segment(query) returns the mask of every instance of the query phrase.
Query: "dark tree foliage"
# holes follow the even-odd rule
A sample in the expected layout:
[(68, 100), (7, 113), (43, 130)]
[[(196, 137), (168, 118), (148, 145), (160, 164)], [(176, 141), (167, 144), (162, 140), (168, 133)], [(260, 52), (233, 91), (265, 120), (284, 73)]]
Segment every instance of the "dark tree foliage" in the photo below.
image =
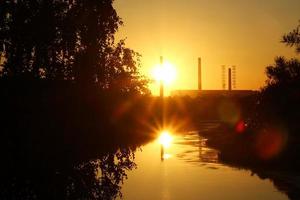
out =
[(296, 59), (292, 59), (288, 60), (282, 57), (278, 57), (275, 61), (275, 64), (266, 68), (266, 74), (268, 78), (266, 82), (267, 84), (260, 93), (259, 105), (257, 111), (259, 115), (256, 120), (265, 125), (269, 123), (274, 125), (274, 122), (283, 124), (287, 128), (296, 129), (290, 132), (292, 132), (299, 128), (296, 122), (300, 116), (299, 114), (300, 108), (299, 104), (300, 98), (300, 61)]
[[(0, 198), (3, 199), (41, 199), (45, 200), (62, 199), (67, 199), (78, 200), (82, 199), (95, 200), (110, 200), (122, 197), (121, 188), (122, 183), (127, 177), (127, 172), (136, 168), (136, 164), (134, 161), (135, 148), (127, 147), (121, 148), (105, 152), (101, 152), (97, 159), (93, 159), (79, 163), (80, 164), (62, 162), (60, 163), (52, 162), (48, 160), (47, 165), (43, 166), (42, 161), (38, 162), (35, 160), (28, 161), (23, 164), (21, 168), (17, 165), (12, 168), (1, 169)], [(34, 162), (29, 164), (33, 166), (28, 166), (29, 162)]]
[(283, 57), (279, 57), (275, 59), (275, 65), (266, 67), (266, 74), (268, 79), (267, 82), (268, 85), (277, 85), (275, 84), (281, 85), (293, 83), (297, 83), (296, 82), (300, 83), (300, 64), (299, 60), (295, 59), (288, 60)]
[(299, 53), (300, 53), (300, 22), (299, 20), (299, 25), (293, 30), (287, 34), (284, 35), (283, 38), (282, 42), (288, 45), (289, 46), (294, 47), (296, 48), (296, 52)]
[[(114, 199), (120, 195), (122, 181), (126, 178), (126, 171), (135, 168), (133, 149), (129, 148), (125, 141), (140, 138), (136, 132), (140, 127), (135, 116), (139, 116), (143, 111), (138, 105), (139, 98), (145, 98), (139, 93), (147, 93), (147, 81), (139, 72), (140, 55), (132, 50), (125, 47), (124, 41), (115, 42), (114, 35), (122, 23), (112, 5), (113, 0), (0, 0), (0, 87), (1, 95), (0, 99), (1, 111), (0, 156), (2, 160), (0, 168), (0, 199)], [(119, 108), (126, 103), (126, 110)]]
[[(288, 132), (290, 137), (295, 137), (300, 139), (298, 132), (300, 129), (299, 123), (297, 122), (300, 117), (300, 108), (299, 104), (300, 98), (300, 62), (297, 58), (288, 59), (281, 57), (277, 57), (275, 60), (275, 64), (270, 66), (266, 67), (266, 74), (267, 78), (266, 85), (261, 91), (259, 97), (257, 107), (253, 121), (261, 127), (276, 126), (280, 125), (284, 127)], [(297, 52), (299, 52), (300, 43), (299, 36), (299, 26), (295, 30), (283, 36), (283, 42), (292, 47), (296, 48)], [(298, 141), (296, 138), (294, 141)]]
[[(273, 65), (266, 67), (266, 74), (268, 79), (266, 80), (267, 85), (264, 89), (268, 89), (268, 87), (273, 87), (274, 85), (281, 86), (286, 86), (293, 84), (299, 86), (300, 80), (300, 62), (299, 60), (295, 58), (288, 60), (286, 58), (282, 57), (277, 57), (275, 60), (275, 65)], [(291, 32), (287, 34), (284, 35), (283, 38), (282, 42), (292, 47), (295, 47), (297, 52), (300, 53), (300, 25), (299, 23), (298, 27)]]
[[(223, 142), (215, 141), (221, 152), (220, 158), (226, 162), (234, 164), (243, 165), (251, 169), (255, 169), (254, 172), (259, 169), (257, 174), (262, 174), (259, 170), (271, 169), (292, 171), (293, 170), (298, 171), (300, 164), (300, 133), (299, 135), (300, 127), (299, 121), (300, 117), (300, 61), (295, 58), (289, 59), (282, 57), (277, 57), (274, 64), (266, 67), (265, 73), (267, 77), (266, 84), (259, 92), (254, 102), (253, 109), (249, 110), (246, 122), (247, 128), (244, 134), (234, 135), (230, 132), (230, 136), (226, 139), (231, 142)], [(283, 36), (283, 42), (292, 47), (295, 47), (299, 54), (299, 27), (291, 33)], [(297, 199), (300, 194), (290, 186), (291, 190), (285, 190), (289, 197)], [(277, 187), (282, 191), (282, 185), (277, 184), (276, 178), (272, 177)]]
[(148, 82), (138, 73), (139, 63), (139, 54), (125, 47), (124, 40), (116, 44), (114, 36), (122, 22), (112, 5), (113, 0), (8, 0), (0, 1), (0, 52), (4, 57), (4, 61), (1, 72), (1, 77), (29, 79), (70, 80), (83, 85), (96, 83), (103, 89), (116, 88), (127, 91), (130, 90), (142, 92), (147, 92), (145, 85)]

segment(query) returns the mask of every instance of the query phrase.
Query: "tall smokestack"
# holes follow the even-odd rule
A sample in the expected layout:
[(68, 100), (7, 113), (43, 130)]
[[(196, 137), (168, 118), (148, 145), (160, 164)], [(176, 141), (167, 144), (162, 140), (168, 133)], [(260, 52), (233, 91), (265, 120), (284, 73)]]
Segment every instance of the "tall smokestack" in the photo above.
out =
[(202, 72), (201, 69), (202, 71), (201, 66), (201, 59), (199, 56), (198, 61), (198, 90), (201, 91), (202, 89)]
[(231, 91), (232, 89), (232, 69), (230, 68), (228, 68), (228, 90)]

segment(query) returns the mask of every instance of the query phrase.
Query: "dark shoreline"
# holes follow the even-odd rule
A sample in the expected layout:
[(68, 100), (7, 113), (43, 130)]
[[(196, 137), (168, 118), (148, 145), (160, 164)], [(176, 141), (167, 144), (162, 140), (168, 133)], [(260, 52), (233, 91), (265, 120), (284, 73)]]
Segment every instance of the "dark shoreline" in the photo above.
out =
[[(292, 160), (295, 158), (290, 158), (289, 163), (277, 164), (284, 161), (277, 158), (277, 160), (265, 161), (260, 160), (251, 150), (245, 150), (244, 142), (242, 138), (246, 136), (235, 135), (234, 130), (230, 129), (229, 130), (227, 126), (223, 126), (219, 123), (216, 127), (210, 130), (204, 131), (200, 131), (199, 134), (207, 139), (208, 139), (207, 143), (210, 147), (215, 149), (220, 152), (219, 156), (220, 162), (238, 169), (243, 169), (250, 170), (253, 175), (256, 174), (259, 178), (264, 179), (269, 179), (279, 191), (283, 192), (287, 194), (290, 200), (298, 200), (300, 197), (300, 181), (299, 160)], [(243, 156), (244, 153), (247, 153), (247, 156)]]

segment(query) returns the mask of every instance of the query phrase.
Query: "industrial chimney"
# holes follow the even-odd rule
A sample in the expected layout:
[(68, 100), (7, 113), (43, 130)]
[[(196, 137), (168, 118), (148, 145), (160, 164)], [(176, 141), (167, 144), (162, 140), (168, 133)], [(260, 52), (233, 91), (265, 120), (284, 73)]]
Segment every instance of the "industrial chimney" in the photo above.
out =
[(201, 64), (201, 59), (199, 56), (198, 61), (198, 90), (201, 91), (202, 89), (202, 79)]
[(232, 89), (232, 70), (229, 66), (228, 71), (228, 90), (231, 91)]

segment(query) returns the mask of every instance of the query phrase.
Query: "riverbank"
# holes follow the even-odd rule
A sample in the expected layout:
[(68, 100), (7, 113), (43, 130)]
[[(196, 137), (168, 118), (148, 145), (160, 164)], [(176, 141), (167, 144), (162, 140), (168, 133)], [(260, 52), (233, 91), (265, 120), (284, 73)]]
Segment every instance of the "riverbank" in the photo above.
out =
[(221, 159), (228, 162), (233, 163), (237, 162), (240, 165), (260, 167), (259, 168), (296, 170), (300, 167), (299, 154), (297, 150), (300, 146), (295, 143), (300, 142), (283, 137), (280, 133), (274, 132), (247, 130), (247, 126), (243, 132), (238, 132), (236, 129), (222, 123), (216, 123), (216, 125), (209, 129), (200, 131), (200, 134), (208, 139), (208, 145), (219, 150)]
[[(289, 152), (291, 148), (287, 145), (292, 145), (287, 142), (286, 146), (272, 158), (268, 159), (262, 159), (260, 156), (260, 152), (257, 152), (257, 141), (258, 133), (246, 131), (242, 134), (237, 132), (233, 129), (221, 123), (216, 123), (211, 125), (209, 129), (200, 129), (200, 135), (208, 139), (207, 144), (211, 147), (219, 151), (219, 156), (220, 162), (240, 169), (247, 169), (251, 171), (253, 175), (255, 174), (262, 179), (268, 179), (281, 191), (287, 194), (290, 200), (298, 200), (300, 197), (300, 183), (299, 160), (299, 154), (296, 152)], [(268, 142), (272, 142), (272, 138), (269, 138)]]

